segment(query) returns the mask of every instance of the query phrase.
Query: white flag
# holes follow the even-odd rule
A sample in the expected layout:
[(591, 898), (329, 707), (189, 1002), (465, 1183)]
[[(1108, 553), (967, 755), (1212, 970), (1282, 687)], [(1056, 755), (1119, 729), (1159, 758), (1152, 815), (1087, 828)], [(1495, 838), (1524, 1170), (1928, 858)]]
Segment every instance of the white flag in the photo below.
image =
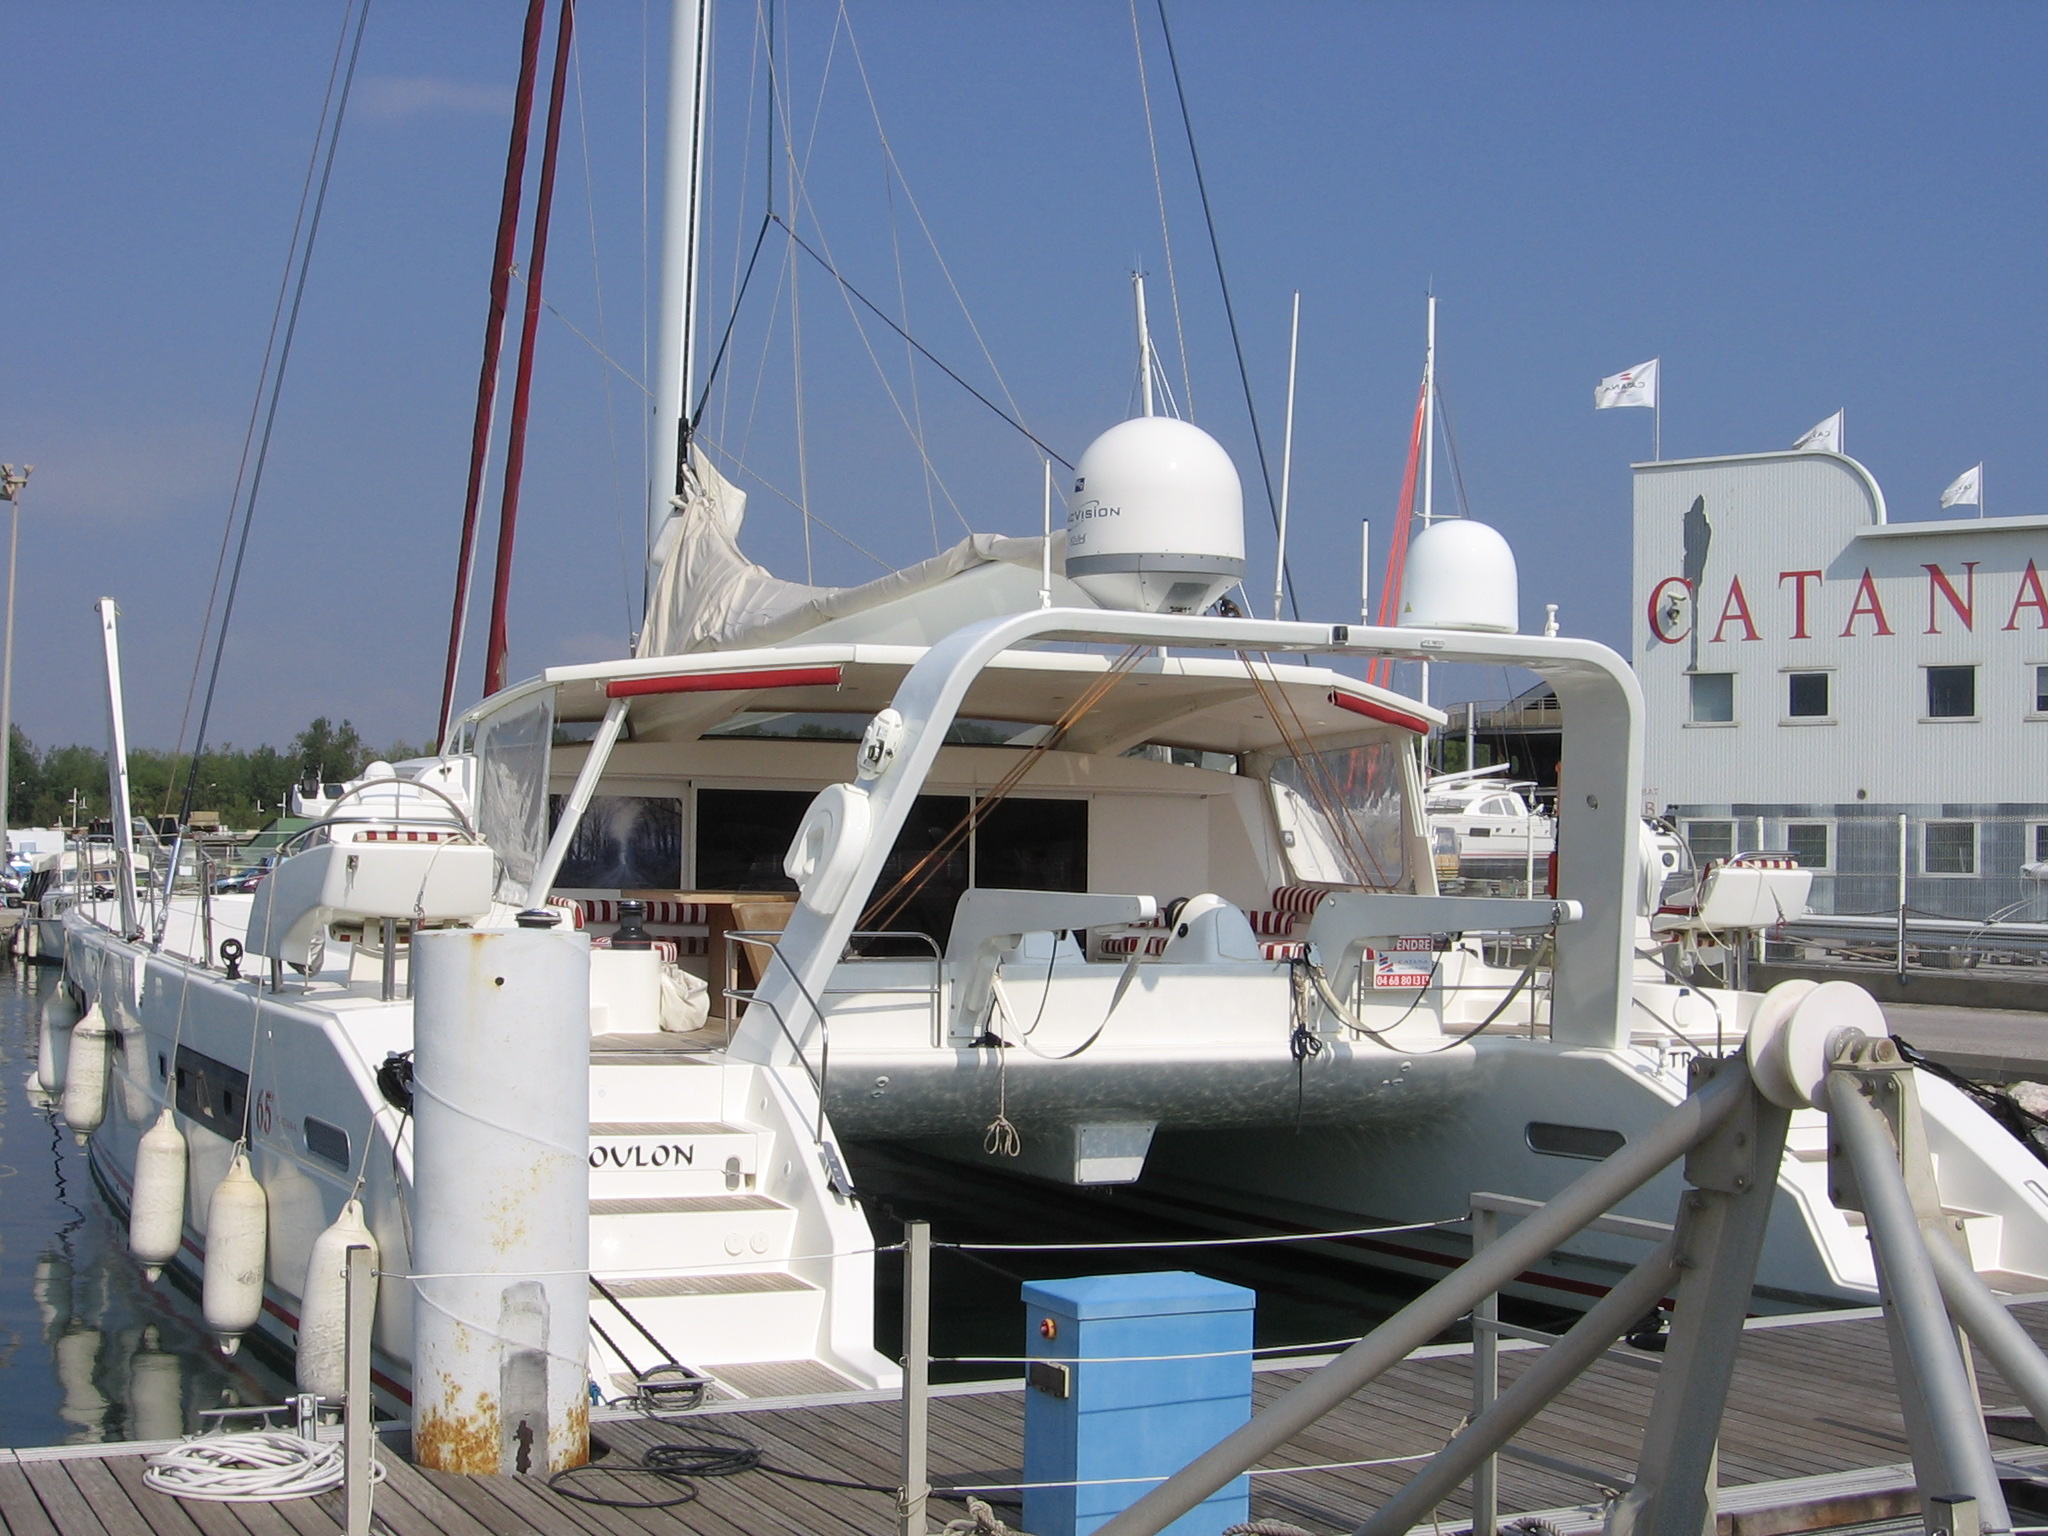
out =
[(1960, 475), (1943, 493), (1940, 500), (1941, 507), (1946, 508), (1957, 505), (1982, 506), (1982, 473), (1983, 467), (1981, 463)]
[(1795, 451), (1802, 450), (1837, 453), (1843, 453), (1845, 411), (1839, 410), (1830, 417), (1816, 425), (1798, 439), (1793, 446)]
[(1620, 407), (1655, 407), (1657, 403), (1659, 360), (1654, 358), (1646, 363), (1602, 380), (1595, 390), (1595, 409)]

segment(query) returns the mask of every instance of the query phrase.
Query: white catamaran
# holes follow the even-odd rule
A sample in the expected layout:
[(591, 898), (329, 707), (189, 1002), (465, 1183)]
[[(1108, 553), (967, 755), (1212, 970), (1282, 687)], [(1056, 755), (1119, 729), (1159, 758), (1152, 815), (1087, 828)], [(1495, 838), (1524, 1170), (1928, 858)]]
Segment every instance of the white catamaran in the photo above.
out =
[[(62, 919), (68, 984), (89, 1012), (72, 1039), (63, 1104), (112, 1200), (128, 1205), (150, 1135), (182, 1138), (188, 1171), (174, 1239), (143, 1258), (200, 1273), (215, 1192), (253, 1176), (266, 1206), (257, 1330), (299, 1345), (310, 1253), (356, 1191), (387, 1274), (406, 1272), (424, 1199), (412, 1183), (409, 957), (414, 936), (445, 928), (505, 929), (536, 908), (589, 934), (591, 1376), (607, 1390), (628, 1387), (654, 1349), (747, 1395), (892, 1381), (896, 1367), (873, 1348), (873, 1240), (858, 1198), (861, 1144), (887, 1141), (1071, 1186), (1118, 1185), (1190, 1219), (1233, 1231), (1453, 1223), (1482, 1191), (1542, 1200), (1685, 1097), (1688, 1061), (1738, 1043), (1759, 1013), (1803, 998), (1699, 988), (1659, 962), (1662, 873), (1642, 856), (1640, 694), (1625, 659), (1590, 641), (1517, 635), (1511, 556), (1473, 524), (1440, 523), (1417, 538), (1406, 580), (1431, 587), (1429, 629), (1252, 620), (1209, 613), (1244, 570), (1239, 481), (1225, 451), (1191, 424), (1149, 415), (1110, 428), (1077, 463), (1063, 532), (1031, 538), (980, 537), (868, 586), (832, 590), (779, 580), (740, 552), (745, 498), (694, 448), (676, 478), (656, 474), (649, 618), (633, 658), (548, 669), (461, 712), (439, 756), (372, 767), (329, 797), (253, 893), (215, 894), (193, 866), (148, 869), (140, 906), (113, 899), (126, 880), (83, 881)], [(1440, 895), (1417, 745), (1443, 714), (1356, 676), (1372, 657), (1528, 668), (1555, 687), (1570, 737), (1556, 806), (1554, 895)], [(2048, 1287), (2048, 1175), (2027, 1151), (1946, 1083), (1922, 1082), (1928, 1135), (1978, 1268), (2003, 1286)], [(1823, 1116), (1795, 1115), (1759, 1292), (1779, 1304), (1873, 1293), (1869, 1247), (1827, 1196)], [(670, 189), (670, 273), (655, 441), (685, 441), (700, 2), (680, 5)], [(1587, 1233), (1530, 1284), (1587, 1295), (1616, 1275), (1626, 1240)], [(375, 1337), (378, 1382), (402, 1401), (411, 1383), (411, 1296), (386, 1283)], [(1460, 1229), (1446, 1225), (1353, 1244), (1366, 1260), (1425, 1269), (1457, 1261)], [(1631, 1200), (1637, 1215), (1668, 1214), (1676, 1173)]]

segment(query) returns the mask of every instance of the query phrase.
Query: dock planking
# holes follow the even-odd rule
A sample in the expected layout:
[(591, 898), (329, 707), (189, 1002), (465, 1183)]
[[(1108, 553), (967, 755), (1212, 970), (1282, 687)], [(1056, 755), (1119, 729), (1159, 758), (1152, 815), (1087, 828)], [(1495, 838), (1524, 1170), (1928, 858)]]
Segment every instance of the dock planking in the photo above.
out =
[[(759, 1470), (696, 1480), (695, 1500), (669, 1509), (609, 1508), (569, 1501), (535, 1478), (464, 1478), (423, 1470), (384, 1450), (387, 1479), (376, 1491), (376, 1528), (393, 1536), (884, 1536), (895, 1529), (894, 1493), (830, 1486)], [(1897, 1465), (1909, 1457), (1882, 1319), (1860, 1312), (1792, 1326), (1755, 1325), (1744, 1337), (1721, 1439), (1721, 1486), (1729, 1489)], [(341, 1493), (268, 1505), (180, 1502), (143, 1486), (143, 1456), (115, 1445), (0, 1453), (0, 1529), (8, 1536), (339, 1536)], [(770, 1468), (894, 1488), (902, 1413), (895, 1399), (740, 1402), (672, 1421), (608, 1418), (593, 1427), (607, 1451), (587, 1477), (589, 1490), (627, 1499), (668, 1496), (673, 1486), (621, 1471), (655, 1445), (712, 1438), (699, 1429), (737, 1434), (763, 1449)], [(1627, 1484), (1657, 1378), (1634, 1366), (1602, 1362), (1553, 1403), (1526, 1429), (1500, 1464), (1502, 1512), (1591, 1508)], [(1470, 1406), (1470, 1352), (1448, 1351), (1406, 1361), (1298, 1438), (1266, 1464), (1274, 1468), (1428, 1455), (1458, 1431)], [(946, 1391), (931, 1400), (932, 1474), (941, 1486), (1015, 1483), (1022, 1462), (1022, 1390), (1013, 1383)], [(1254, 1477), (1253, 1512), (1329, 1533), (1352, 1529), (1413, 1473), (1412, 1462)], [(1267, 1404), (1307, 1373), (1295, 1365), (1257, 1374), (1254, 1401)], [(1980, 1389), (1988, 1410), (2006, 1409), (2015, 1398), (1990, 1366), (1979, 1363)], [(2014, 1313), (2037, 1339), (2048, 1339), (2048, 1303), (2026, 1303)], [(1503, 1386), (1534, 1359), (1532, 1350), (1506, 1349), (1500, 1359)], [(2048, 1460), (2040, 1448), (1995, 1439), (2001, 1457)], [(1437, 1512), (1447, 1526), (1467, 1517), (1462, 1489)], [(959, 1512), (959, 1503), (941, 1498), (932, 1505), (936, 1521)]]

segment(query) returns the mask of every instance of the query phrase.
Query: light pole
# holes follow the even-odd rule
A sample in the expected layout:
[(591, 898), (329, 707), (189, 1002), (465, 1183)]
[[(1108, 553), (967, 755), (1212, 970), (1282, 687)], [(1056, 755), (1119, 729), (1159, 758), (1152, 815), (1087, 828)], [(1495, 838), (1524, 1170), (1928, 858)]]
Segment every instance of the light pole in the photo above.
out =
[(10, 809), (12, 741), (11, 696), (12, 653), (19, 524), (19, 500), (33, 471), (33, 465), (0, 464), (0, 495), (10, 506), (10, 539), (5, 622), (4, 657), (0, 657), (0, 864), (11, 864)]

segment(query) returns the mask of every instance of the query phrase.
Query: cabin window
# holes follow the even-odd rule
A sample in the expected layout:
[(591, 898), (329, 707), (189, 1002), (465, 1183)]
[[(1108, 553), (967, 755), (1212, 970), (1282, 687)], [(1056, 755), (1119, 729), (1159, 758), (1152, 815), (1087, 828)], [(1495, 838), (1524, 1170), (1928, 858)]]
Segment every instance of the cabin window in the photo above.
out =
[(1787, 714), (1789, 718), (1825, 718), (1831, 715), (1831, 675), (1825, 671), (1788, 673), (1788, 691)]
[(1829, 869), (1830, 826), (1825, 823), (1787, 823), (1784, 829), (1786, 849), (1802, 868), (1821, 870)]
[(1734, 675), (1730, 673), (1691, 673), (1689, 677), (1690, 703), (1690, 722), (1696, 724), (1732, 723), (1735, 719), (1733, 689)]
[(1704, 867), (1709, 861), (1731, 858), (1735, 851), (1734, 822), (1726, 820), (1705, 820), (1685, 822), (1685, 837), (1696, 866)]
[(1926, 668), (1927, 712), (1929, 719), (1960, 719), (1976, 717), (1976, 666), (1931, 666)]
[(1080, 892), (1088, 890), (1088, 802), (1084, 800), (1031, 799), (1008, 797), (982, 818), (974, 833), (972, 884), (984, 888)]
[(1278, 761), (1268, 776), (1283, 846), (1295, 881), (1352, 885), (1392, 891), (1404, 885), (1407, 822), (1402, 782), (1403, 743), (1383, 739), (1356, 747)]
[(1975, 823), (1964, 821), (1933, 821), (1925, 824), (1923, 831), (1923, 872), (1929, 875), (1974, 875), (1977, 870), (1977, 827)]
[[(672, 889), (682, 882), (683, 802), (675, 797), (594, 796), (579, 823), (555, 879), (556, 886), (568, 889)], [(550, 796), (550, 827), (558, 826), (565, 796)]]

